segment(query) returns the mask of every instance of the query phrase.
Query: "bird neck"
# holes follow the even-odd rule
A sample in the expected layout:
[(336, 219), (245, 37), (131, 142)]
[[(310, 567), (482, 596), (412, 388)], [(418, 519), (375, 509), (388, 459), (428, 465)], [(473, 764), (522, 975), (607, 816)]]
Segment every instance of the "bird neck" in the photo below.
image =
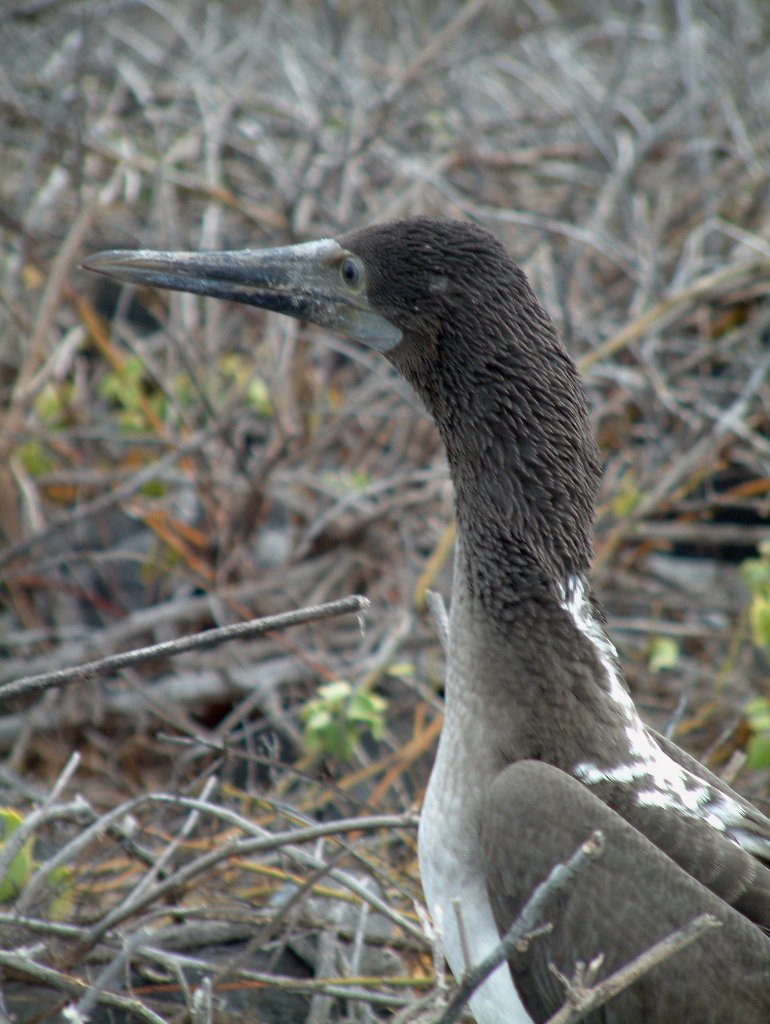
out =
[(443, 438), (454, 487), (458, 529), (462, 539), (462, 570), (470, 592), (491, 618), (506, 625), (524, 602), (558, 600), (573, 580), (587, 581), (590, 569), (594, 507), (600, 472), (598, 454), (590, 428), (587, 402), (575, 368), (548, 321), (546, 335), (535, 355), (511, 342), (490, 374), (487, 366), (465, 362), (454, 381), (455, 368), (450, 360), (440, 368), (445, 380), (425, 395)]
[[(589, 578), (594, 507), (599, 477), (598, 453), (590, 428), (587, 402), (575, 368), (545, 314), (537, 308), (537, 344), (526, 344), (513, 331), (492, 353), (466, 344), (459, 359), (452, 359), (452, 338), (444, 338), (441, 360), (431, 361), (438, 378), (431, 380), (423, 366), (411, 376), (435, 420), (445, 446), (454, 487), (458, 533), (452, 600), (447, 703), (462, 719), (468, 698), (486, 719), (485, 735), (507, 761), (534, 756), (571, 769), (580, 757), (627, 756), (628, 744), (622, 709), (612, 695), (618, 679), (611, 645), (603, 635), (602, 614), (591, 594)], [(493, 328), (475, 323), (476, 338), (495, 337)], [(457, 325), (466, 336), (470, 325)]]
[(458, 529), (452, 590), (445, 699), (447, 723), (455, 722), (455, 734), (465, 731), (470, 720), (484, 723), (478, 738), (500, 766), (526, 759), (543, 760), (571, 773), (582, 763), (598, 766), (625, 764), (633, 759), (631, 723), (636, 731), (644, 728), (627, 696), (613, 646), (605, 632), (602, 610), (593, 598), (587, 576), (574, 576), (557, 585), (546, 577), (531, 550), (504, 536), (500, 544), (487, 548), (490, 533), (475, 521), (470, 529), (464, 527), (458, 511)]

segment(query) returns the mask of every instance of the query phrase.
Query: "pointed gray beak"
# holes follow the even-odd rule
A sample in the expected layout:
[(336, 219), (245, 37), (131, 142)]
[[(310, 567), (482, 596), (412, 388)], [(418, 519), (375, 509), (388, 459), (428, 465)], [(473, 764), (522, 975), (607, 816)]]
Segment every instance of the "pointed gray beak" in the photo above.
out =
[(332, 238), (289, 246), (257, 250), (197, 252), (163, 252), (147, 250), (113, 250), (89, 256), (81, 265), (86, 269), (127, 283), (188, 292), (249, 304), (309, 321), (334, 330), (375, 350), (387, 352), (401, 341), (401, 330), (370, 306), (364, 282), (359, 279), (350, 284), (343, 271), (350, 261), (363, 273), (363, 265), (358, 257), (344, 249)]

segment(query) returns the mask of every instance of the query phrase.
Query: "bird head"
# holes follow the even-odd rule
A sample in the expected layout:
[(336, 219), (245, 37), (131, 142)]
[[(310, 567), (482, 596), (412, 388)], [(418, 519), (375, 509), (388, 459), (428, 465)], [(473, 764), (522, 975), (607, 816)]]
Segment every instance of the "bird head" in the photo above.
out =
[(444, 441), (458, 497), (458, 514), (477, 516), (483, 510), (510, 534), (524, 535), (562, 577), (587, 565), (590, 553), (590, 530), (599, 469), (596, 449), (589, 427), (586, 400), (574, 365), (522, 271), (495, 237), (478, 225), (451, 220), (416, 218), (361, 228), (338, 237), (277, 248), (214, 252), (110, 251), (89, 257), (82, 266), (125, 282), (196, 293), (246, 303), (317, 323), (383, 354), (414, 387), (434, 417)]

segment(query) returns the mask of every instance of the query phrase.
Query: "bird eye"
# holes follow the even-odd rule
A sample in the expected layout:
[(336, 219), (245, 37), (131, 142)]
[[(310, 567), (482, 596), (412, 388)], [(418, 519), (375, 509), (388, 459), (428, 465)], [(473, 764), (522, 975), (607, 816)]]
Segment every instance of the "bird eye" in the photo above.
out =
[(363, 281), (363, 268), (359, 260), (347, 256), (340, 264), (340, 273), (345, 284), (352, 288), (356, 288), (360, 287)]

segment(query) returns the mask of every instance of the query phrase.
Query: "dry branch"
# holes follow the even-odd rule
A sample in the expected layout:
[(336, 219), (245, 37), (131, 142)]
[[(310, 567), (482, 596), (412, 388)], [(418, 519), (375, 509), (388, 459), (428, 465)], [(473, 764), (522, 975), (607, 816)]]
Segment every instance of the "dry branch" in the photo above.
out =
[(437, 1019), (436, 1024), (454, 1024), (459, 1018), (466, 1004), (473, 993), (500, 964), (510, 956), (522, 941), (536, 941), (537, 932), (542, 926), (542, 907), (555, 894), (568, 890), (578, 875), (602, 853), (604, 841), (603, 834), (597, 830), (562, 864), (558, 864), (553, 867), (545, 880), (536, 887), (519, 914), (495, 948), (477, 964), (468, 969), (446, 1008)]
[(106, 657), (70, 668), (20, 679), (4, 684), (0, 689), (0, 703), (27, 694), (39, 692), (74, 682), (84, 682), (126, 667), (139, 665), (159, 658), (171, 657), (193, 650), (199, 650), (235, 640), (248, 640), (268, 632), (276, 631), (346, 613), (362, 614), (369, 606), (369, 601), (364, 597), (356, 595), (336, 601), (208, 630), (197, 634)]
[(720, 927), (720, 923), (711, 914), (701, 914), (683, 927), (671, 933), (600, 983), (588, 988), (574, 988), (567, 982), (567, 999), (564, 1006), (546, 1024), (578, 1024), (587, 1013), (602, 1006), (620, 992), (627, 988), (653, 967), (676, 954), (711, 930)]

